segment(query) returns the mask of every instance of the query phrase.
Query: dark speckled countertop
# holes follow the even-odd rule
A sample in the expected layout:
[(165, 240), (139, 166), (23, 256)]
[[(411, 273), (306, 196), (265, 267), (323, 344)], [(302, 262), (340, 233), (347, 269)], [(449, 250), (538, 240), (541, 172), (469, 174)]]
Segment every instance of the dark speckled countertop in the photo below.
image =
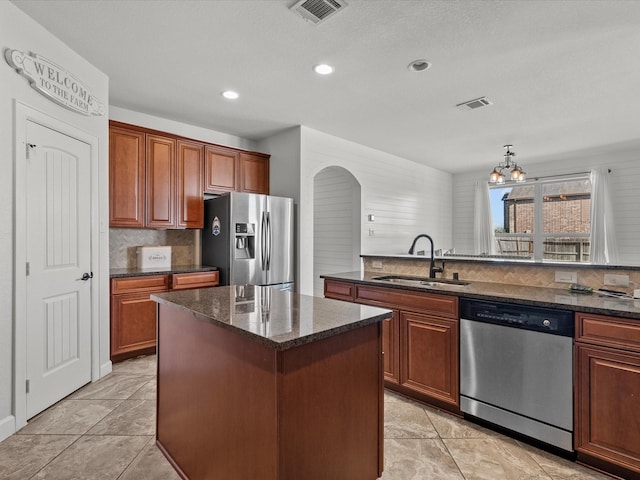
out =
[(226, 286), (153, 294), (150, 298), (162, 304), (170, 305), (190, 312), (199, 318), (253, 339), (276, 350), (285, 350), (378, 322), (390, 316), (390, 310), (283, 291), (276, 288), (245, 285)]
[(134, 268), (114, 268), (110, 269), (110, 278), (126, 277), (169, 274), (180, 273), (189, 273), (211, 271), (219, 270), (215, 267), (202, 265), (183, 265), (181, 266), (173, 266), (169, 268), (161, 268), (163, 269), (153, 268), (141, 269), (133, 267)]
[(620, 299), (596, 294), (579, 294), (567, 291), (569, 290), (472, 281), (467, 285), (459, 285), (441, 284), (434, 286), (413, 286), (390, 283), (382, 280), (377, 280), (373, 277), (385, 276), (384, 273), (361, 272), (360, 271), (321, 275), (322, 278), (401, 289), (453, 295), (461, 297), (489, 300), (497, 300), (510, 303), (516, 303), (549, 307), (575, 311), (630, 318), (640, 320), (640, 299)]

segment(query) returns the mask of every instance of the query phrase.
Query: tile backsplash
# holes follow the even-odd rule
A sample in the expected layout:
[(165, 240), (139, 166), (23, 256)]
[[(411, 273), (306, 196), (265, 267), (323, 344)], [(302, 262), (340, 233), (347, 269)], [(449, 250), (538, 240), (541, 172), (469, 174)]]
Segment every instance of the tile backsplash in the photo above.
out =
[[(640, 287), (640, 269), (633, 267), (626, 269), (582, 265), (573, 267), (569, 264), (556, 265), (512, 264), (505, 265), (498, 262), (468, 262), (451, 260), (447, 259), (444, 265), (444, 272), (436, 276), (451, 279), (454, 273), (458, 273), (460, 279), (464, 280), (565, 289), (569, 287), (569, 283), (559, 283), (555, 281), (555, 271), (577, 272), (577, 283), (589, 286), (595, 289), (602, 287), (624, 291), (631, 294), (633, 290)], [(376, 256), (372, 257), (363, 256), (364, 271), (392, 274), (401, 274), (419, 276), (428, 276), (429, 261), (426, 257), (421, 259), (385, 257)], [(629, 287), (604, 287), (604, 277), (606, 273), (620, 275), (629, 275)], [(442, 262), (438, 260), (435, 266), (441, 266)]]
[(172, 266), (195, 264), (196, 253), (195, 249), (196, 237), (201, 231), (192, 229), (182, 230), (162, 230), (144, 229), (110, 228), (109, 240), (110, 250), (110, 268), (129, 268), (136, 267), (136, 247), (141, 246), (172, 246)]

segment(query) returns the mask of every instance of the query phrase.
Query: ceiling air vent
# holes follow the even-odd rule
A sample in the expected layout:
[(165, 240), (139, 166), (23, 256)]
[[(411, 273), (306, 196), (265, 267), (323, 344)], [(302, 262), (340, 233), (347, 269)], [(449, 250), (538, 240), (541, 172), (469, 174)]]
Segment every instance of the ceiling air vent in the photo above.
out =
[(476, 99), (471, 100), (455, 105), (459, 108), (463, 110), (471, 110), (491, 105), (494, 103), (485, 97), (481, 97)]
[(289, 8), (295, 13), (307, 20), (317, 24), (325, 20), (347, 6), (346, 0), (300, 0)]

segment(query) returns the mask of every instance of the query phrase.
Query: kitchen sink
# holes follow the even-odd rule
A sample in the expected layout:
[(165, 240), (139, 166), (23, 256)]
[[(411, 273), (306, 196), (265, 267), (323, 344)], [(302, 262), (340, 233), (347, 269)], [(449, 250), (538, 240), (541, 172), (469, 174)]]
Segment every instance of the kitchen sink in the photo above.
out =
[(419, 277), (395, 275), (372, 277), (372, 280), (375, 280), (398, 284), (418, 286), (429, 286), (433, 287), (441, 285), (462, 286), (470, 285), (468, 284), (471, 282), (458, 280), (433, 278), (427, 277)]

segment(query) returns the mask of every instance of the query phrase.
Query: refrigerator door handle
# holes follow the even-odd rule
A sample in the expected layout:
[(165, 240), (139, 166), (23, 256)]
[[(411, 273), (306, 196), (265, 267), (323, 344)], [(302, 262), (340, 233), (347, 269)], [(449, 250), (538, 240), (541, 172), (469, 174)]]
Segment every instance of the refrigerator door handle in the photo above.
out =
[(267, 238), (267, 231), (266, 233), (267, 225), (267, 221), (266, 212), (262, 212), (261, 225), (261, 269), (264, 270), (266, 269), (266, 254), (267, 244), (266, 246)]
[(268, 212), (266, 213), (267, 223), (267, 233), (268, 237), (267, 244), (267, 265), (266, 269), (269, 270), (270, 268), (272, 248), (272, 237), (271, 224), (270, 213)]

